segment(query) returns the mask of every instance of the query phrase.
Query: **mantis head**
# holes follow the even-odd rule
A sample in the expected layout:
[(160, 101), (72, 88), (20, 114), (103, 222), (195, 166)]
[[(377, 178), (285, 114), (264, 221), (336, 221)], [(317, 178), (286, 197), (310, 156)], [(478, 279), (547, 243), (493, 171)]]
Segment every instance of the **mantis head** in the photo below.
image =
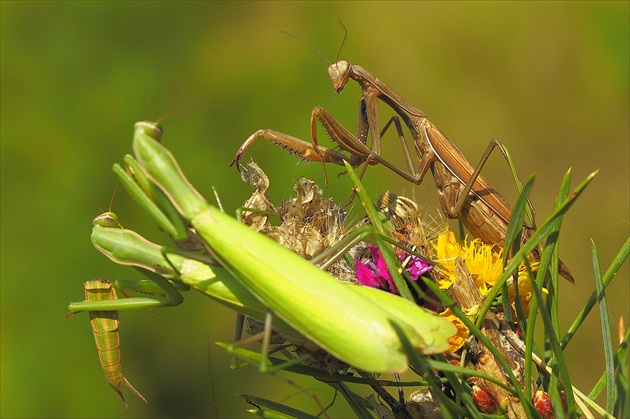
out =
[(117, 228), (122, 228), (115, 213), (111, 212), (105, 212), (94, 218), (93, 223), (94, 226), (106, 227)]
[(159, 142), (163, 133), (163, 129), (156, 123), (148, 121), (141, 121), (136, 123), (134, 127), (135, 129), (136, 135), (141, 134), (148, 136), (154, 139)]
[(334, 89), (336, 93), (340, 94), (347, 82), (349, 78), (352, 71), (352, 65), (347, 61), (343, 60), (335, 63), (329, 66), (327, 71), (332, 83)]

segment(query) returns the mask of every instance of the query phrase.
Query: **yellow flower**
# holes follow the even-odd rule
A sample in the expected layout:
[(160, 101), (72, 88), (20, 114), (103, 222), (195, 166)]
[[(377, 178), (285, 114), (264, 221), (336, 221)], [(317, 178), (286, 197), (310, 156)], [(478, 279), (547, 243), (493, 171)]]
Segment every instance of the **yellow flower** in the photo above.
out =
[(460, 319), (456, 316), (454, 314), (450, 308), (449, 308), (438, 315), (445, 318), (457, 327), (457, 332), (455, 335), (448, 339), (449, 343), (449, 349), (451, 352), (455, 352), (459, 350), (464, 344), (466, 340), (470, 334), (469, 330)]
[(454, 273), (455, 271), (455, 259), (457, 256), (461, 256), (461, 248), (455, 239), (453, 232), (447, 229), (446, 231), (438, 236), (437, 242), (432, 243), (436, 253), (435, 259), (440, 263), (440, 270), (446, 274), (446, 277), (440, 277), (438, 280), (438, 286), (442, 289), (448, 289), (454, 282), (456, 278)]
[[(530, 304), (533, 294), (532, 281), (530, 280), (528, 271), (524, 263), (520, 263), (518, 271), (518, 293), (521, 306), (525, 315), (529, 315)], [(508, 289), (508, 293), (512, 308), (513, 316), (517, 316), (515, 300), (515, 288), (513, 283)], [(530, 263), (531, 270), (535, 272), (538, 268), (539, 262)], [(547, 293), (547, 290), (543, 288), (543, 292)]]
[(455, 257), (461, 257), (472, 276), (482, 295), (486, 294), (488, 290), (488, 286), (492, 286), (496, 281), (502, 272), (502, 252), (495, 252), (492, 246), (485, 244), (477, 238), (467, 245), (465, 241), (463, 245), (458, 244), (454, 236), (453, 232), (447, 229), (444, 233), (439, 234), (437, 242), (432, 244), (436, 252), (436, 259), (440, 264), (441, 270), (446, 272), (446, 277), (438, 280), (438, 286), (442, 289), (447, 289), (453, 284), (456, 279), (455, 274)]
[(463, 249), (465, 254), (463, 258), (467, 267), (480, 291), (482, 295), (486, 294), (488, 289), (487, 286), (493, 286), (503, 270), (502, 259), (502, 251), (498, 252), (494, 251), (492, 246), (485, 244), (479, 239), (475, 239), (469, 245), (464, 245)]
[[(457, 279), (455, 275), (455, 258), (461, 257), (474, 280), (483, 297), (487, 294), (489, 288), (493, 287), (503, 270), (502, 251), (495, 252), (493, 246), (483, 243), (479, 238), (467, 244), (464, 238), (464, 243), (460, 245), (456, 240), (454, 234), (448, 229), (439, 235), (437, 241), (432, 243), (435, 253), (432, 259), (440, 265), (437, 273), (437, 283), (440, 288), (445, 290), (451, 287)], [(525, 265), (521, 263), (518, 270), (518, 285), (519, 301), (525, 315), (529, 315), (530, 303), (533, 296), (532, 283)], [(513, 312), (516, 317), (515, 291), (514, 282), (509, 285), (508, 291)], [(529, 264), (533, 272), (537, 271), (539, 262), (534, 262)], [(453, 339), (459, 339), (456, 335)], [(544, 288), (542, 292), (547, 292)], [(465, 328), (462, 323), (461, 327)], [(457, 323), (452, 321), (459, 327)]]

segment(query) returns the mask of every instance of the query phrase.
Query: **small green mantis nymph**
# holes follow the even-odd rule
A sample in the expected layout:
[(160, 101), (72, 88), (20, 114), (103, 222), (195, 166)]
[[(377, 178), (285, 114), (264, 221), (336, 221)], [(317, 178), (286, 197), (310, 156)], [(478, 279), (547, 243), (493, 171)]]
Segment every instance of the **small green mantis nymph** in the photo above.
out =
[[(89, 317), (96, 344), (101, 365), (109, 384), (112, 388), (121, 398), (127, 407), (123, 392), (123, 388), (126, 384), (138, 397), (147, 402), (143, 395), (133, 387), (129, 381), (123, 376), (122, 369), (120, 349), (118, 311), (89, 311)], [(109, 281), (101, 279), (94, 279), (84, 283), (85, 295), (87, 301), (115, 301), (117, 296), (112, 283)]]
[[(135, 195), (146, 195), (146, 189), (139, 186), (138, 178), (145, 178), (166, 199), (151, 197), (148, 201), (158, 202), (157, 212), (171, 204), (202, 239), (215, 263), (208, 260), (201, 261), (165, 251), (134, 233), (100, 221), (95, 223), (92, 238), (96, 247), (118, 263), (140, 266), (153, 273), (150, 277), (168, 297), (143, 297), (119, 300), (120, 305), (109, 303), (107, 308), (91, 302), (72, 303), (71, 311), (156, 307), (178, 304), (182, 299), (170, 280), (187, 284), (207, 295), (248, 314), (248, 310), (260, 315), (268, 310), (281, 319), (294, 334), (306, 338), (339, 359), (361, 370), (376, 373), (406, 370), (409, 363), (408, 354), (402, 341), (408, 341), (416, 352), (427, 354), (443, 352), (448, 348), (447, 339), (457, 331), (451, 323), (402, 298), (379, 290), (345, 284), (268, 238), (244, 225), (208, 203), (189, 183), (171, 153), (158, 142), (162, 132), (159, 126), (150, 122), (138, 122), (135, 128), (133, 148), (138, 164), (130, 170), (129, 157), (124, 161), (128, 164), (126, 172), (116, 165), (115, 170), (119, 176), (132, 179), (123, 184), (138, 201), (143, 198)], [(213, 278), (219, 277), (224, 286), (247, 300), (233, 305), (234, 300), (217, 298), (211, 290), (188, 280), (204, 271)], [(150, 254), (162, 262), (140, 261), (140, 256)], [(187, 234), (178, 234), (184, 240)]]

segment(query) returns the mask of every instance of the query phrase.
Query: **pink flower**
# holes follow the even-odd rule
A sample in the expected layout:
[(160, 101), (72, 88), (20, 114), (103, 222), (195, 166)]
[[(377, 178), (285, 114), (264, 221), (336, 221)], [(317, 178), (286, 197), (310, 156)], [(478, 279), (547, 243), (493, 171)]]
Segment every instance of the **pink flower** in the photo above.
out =
[(355, 262), (355, 268), (358, 281), (363, 285), (376, 288), (387, 289), (397, 292), (391, 276), (387, 268), (385, 261), (379, 248), (368, 244), (368, 248), (372, 254), (372, 258), (362, 262), (358, 259)]
[[(368, 244), (368, 248), (372, 254), (372, 258), (362, 262), (358, 259), (355, 262), (355, 269), (358, 281), (361, 285), (387, 290), (393, 293), (399, 293), (388, 270), (385, 261), (379, 248)], [(432, 266), (416, 256), (412, 256), (406, 266), (406, 270), (414, 282), (423, 274), (432, 269)], [(403, 262), (409, 256), (405, 253), (403, 256)]]
[[(406, 269), (412, 279), (412, 280), (416, 281), (422, 275), (432, 269), (432, 265), (429, 264), (420, 258), (416, 256), (412, 255), (410, 260), (406, 267)], [(407, 257), (406, 253), (402, 259), (405, 260)]]

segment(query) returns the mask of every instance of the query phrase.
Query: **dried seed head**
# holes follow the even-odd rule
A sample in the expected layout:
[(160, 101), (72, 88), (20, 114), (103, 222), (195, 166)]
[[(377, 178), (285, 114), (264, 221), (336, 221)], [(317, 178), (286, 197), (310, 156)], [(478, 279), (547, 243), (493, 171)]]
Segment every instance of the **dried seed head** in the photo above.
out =
[(241, 172), (241, 177), (243, 181), (254, 188), (255, 190), (264, 194), (269, 187), (269, 180), (267, 176), (261, 168), (253, 161), (252, 161), (245, 166)]
[(422, 388), (410, 394), (406, 402), (407, 409), (413, 418), (427, 418), (432, 419), (443, 418), (442, 409), (440, 405), (439, 400), (429, 388)]
[[(243, 222), (258, 231), (266, 235), (285, 247), (305, 258), (310, 259), (325, 250), (331, 247), (346, 233), (347, 229), (344, 225), (345, 213), (332, 199), (322, 197), (323, 191), (314, 181), (304, 178), (300, 178), (293, 187), (297, 196), (280, 204), (277, 208), (270, 202), (266, 192), (269, 187), (269, 179), (260, 167), (251, 161), (243, 172), (242, 179), (256, 189), (250, 198), (245, 202), (244, 207), (259, 210), (259, 212), (243, 211)], [(276, 213), (278, 218), (282, 221), (281, 225), (272, 226), (269, 219), (269, 215), (260, 213), (260, 211)]]
[(266, 193), (269, 186), (269, 180), (267, 176), (257, 164), (252, 161), (241, 171), (241, 176), (244, 181), (255, 189), (251, 196), (243, 205), (244, 208), (251, 208), (258, 211), (244, 211), (242, 214), (242, 221), (256, 231), (260, 231), (270, 226), (269, 217), (265, 212), (276, 212), (276, 208), (271, 203)]
[(397, 195), (390, 191), (386, 191), (377, 199), (377, 206), (381, 212), (387, 216), (392, 222), (394, 226), (397, 238), (401, 243), (416, 250), (425, 255), (430, 254), (430, 250), (429, 243), (437, 238), (438, 234), (444, 230), (442, 223), (438, 220), (433, 219), (428, 221), (421, 216), (421, 211), (417, 204), (412, 200), (403, 196)]

